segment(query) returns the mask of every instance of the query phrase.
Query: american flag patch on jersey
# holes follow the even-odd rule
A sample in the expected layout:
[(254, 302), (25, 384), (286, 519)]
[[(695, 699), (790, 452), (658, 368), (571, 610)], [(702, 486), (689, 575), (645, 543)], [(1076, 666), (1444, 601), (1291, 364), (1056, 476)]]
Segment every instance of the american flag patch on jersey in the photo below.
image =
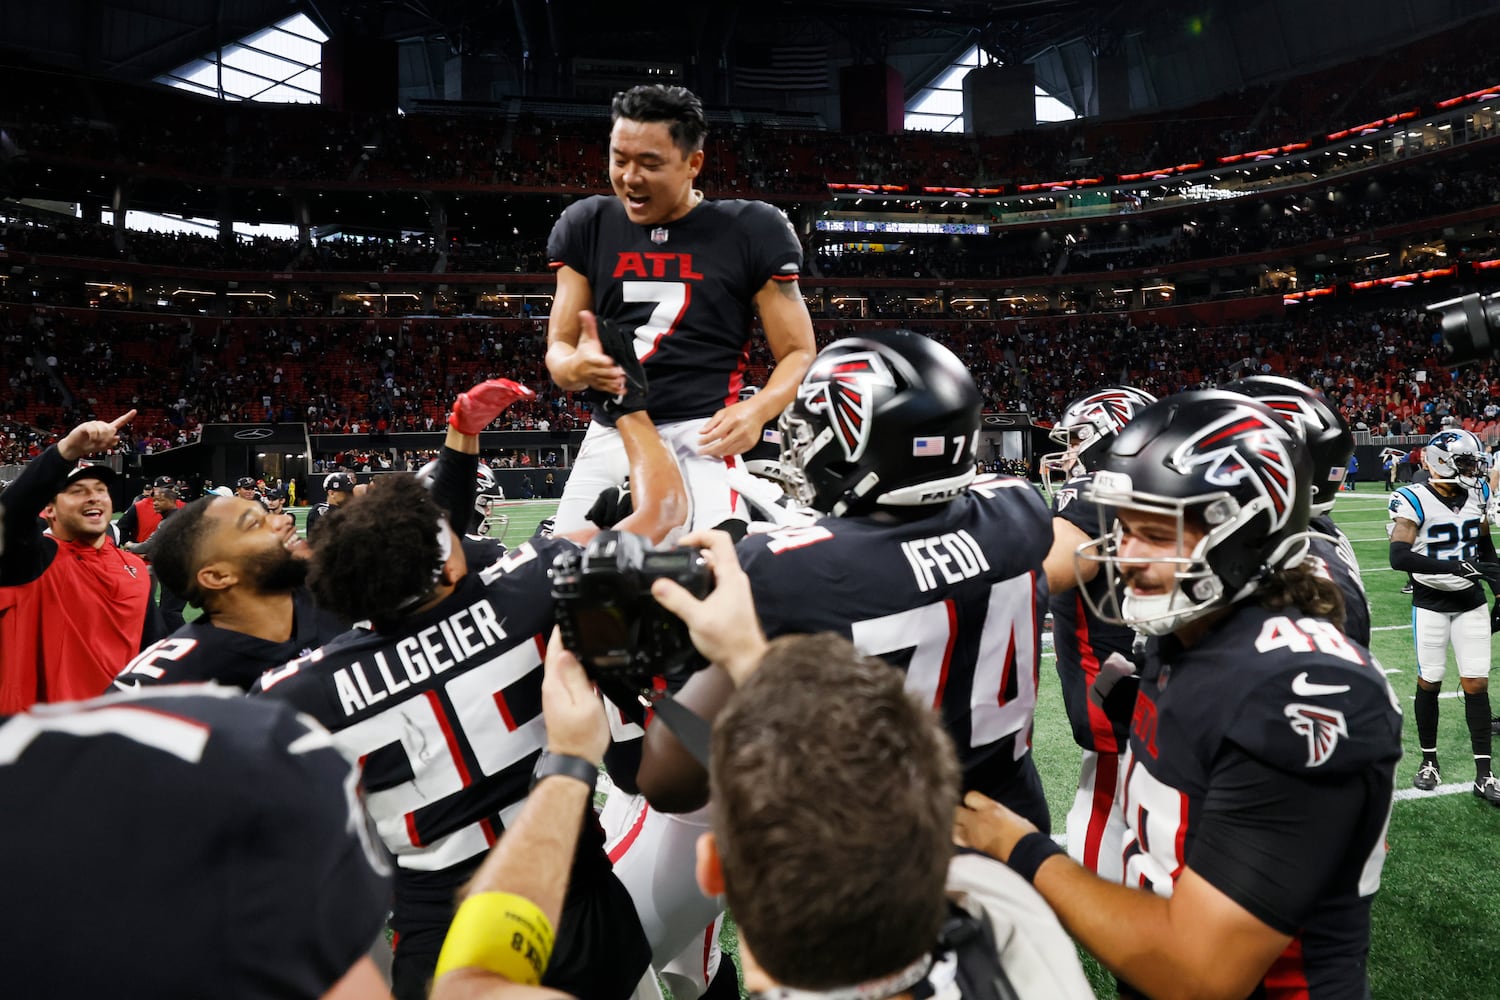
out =
[(913, 439), (913, 448), (912, 453), (914, 457), (930, 457), (944, 455), (944, 439), (940, 436), (935, 437), (917, 437)]

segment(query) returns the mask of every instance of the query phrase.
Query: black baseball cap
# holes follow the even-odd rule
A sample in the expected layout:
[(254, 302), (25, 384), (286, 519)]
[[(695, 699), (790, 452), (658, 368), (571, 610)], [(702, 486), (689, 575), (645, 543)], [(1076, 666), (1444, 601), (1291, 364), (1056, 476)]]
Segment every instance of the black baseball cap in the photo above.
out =
[(157, 489), (177, 489), (177, 482), (173, 477), (164, 475), (156, 478), (152, 483), (152, 488)]
[(323, 484), (325, 491), (332, 492), (338, 491), (349, 492), (354, 491), (355, 481), (351, 474), (339, 472), (331, 474), (326, 477)]
[(81, 462), (68, 472), (61, 488), (83, 479), (96, 479), (111, 485), (117, 477), (116, 472), (108, 466), (103, 464)]
[(267, 489), (263, 495), (268, 499), (286, 499), (289, 494), (285, 486), (273, 487)]
[(245, 476), (247, 477), (240, 477), (235, 484), (237, 489), (256, 489), (256, 482), (253, 477)]

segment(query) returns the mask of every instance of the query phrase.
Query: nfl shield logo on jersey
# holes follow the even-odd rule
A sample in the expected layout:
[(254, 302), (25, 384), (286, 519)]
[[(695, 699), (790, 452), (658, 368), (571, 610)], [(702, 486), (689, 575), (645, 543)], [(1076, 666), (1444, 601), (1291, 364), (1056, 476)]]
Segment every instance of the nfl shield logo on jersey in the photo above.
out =
[(669, 235), (668, 230), (663, 227), (656, 227), (650, 233), (650, 238), (652, 242), (659, 245), (667, 242)]

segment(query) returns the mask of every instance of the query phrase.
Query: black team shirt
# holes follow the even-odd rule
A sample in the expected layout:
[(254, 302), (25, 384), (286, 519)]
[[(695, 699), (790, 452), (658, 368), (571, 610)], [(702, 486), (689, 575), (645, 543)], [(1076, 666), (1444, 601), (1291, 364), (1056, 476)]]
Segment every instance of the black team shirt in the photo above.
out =
[(632, 223), (615, 196), (595, 196), (575, 202), (562, 213), (549, 236), (547, 251), (552, 268), (567, 266), (590, 280), (595, 314), (633, 332), (638, 356), (642, 358), (649, 386), (648, 407), (654, 422), (663, 423), (708, 417), (738, 400), (748, 356), (753, 297), (771, 280), (796, 281), (804, 259), (798, 239), (783, 213), (766, 203), (743, 200), (703, 200), (680, 219), (656, 227)]
[(1303, 615), (1295, 608), (1272, 610), (1244, 601), (1195, 645), (1185, 649), (1172, 635), (1147, 642), (1124, 777), (1123, 811), (1129, 826), (1123, 847), (1125, 884), (1168, 895), (1186, 866), (1264, 923), (1293, 938), (1254, 996), (1311, 1000), (1363, 1000), (1370, 995), (1366, 974), (1372, 900), (1379, 883), (1393, 794), (1394, 768), (1401, 754), (1401, 715), (1384, 675), (1366, 650), (1325, 620)]
[(937, 710), (955, 740), (966, 789), (999, 788), (1016, 774), (1029, 749), (1039, 667), (1040, 628), (1046, 585), (1040, 568), (1053, 539), (1051, 516), (1028, 482), (1006, 476), (977, 480), (967, 493), (922, 518), (892, 523), (866, 517), (824, 517), (814, 525), (749, 535), (737, 546), (767, 637), (832, 631), (849, 638), (865, 655), (878, 655), (906, 673), (906, 689)]

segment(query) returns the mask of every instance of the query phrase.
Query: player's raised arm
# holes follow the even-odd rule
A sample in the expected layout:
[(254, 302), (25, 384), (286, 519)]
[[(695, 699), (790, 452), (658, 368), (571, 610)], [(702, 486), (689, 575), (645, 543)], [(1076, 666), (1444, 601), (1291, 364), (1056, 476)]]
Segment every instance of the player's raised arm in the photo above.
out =
[(705, 454), (721, 457), (743, 454), (756, 444), (765, 425), (775, 421), (795, 396), (797, 386), (809, 368), (816, 353), (812, 322), (796, 278), (772, 277), (756, 294), (754, 301), (776, 364), (765, 388), (753, 397), (726, 407), (713, 416), (700, 432), (700, 450)]

